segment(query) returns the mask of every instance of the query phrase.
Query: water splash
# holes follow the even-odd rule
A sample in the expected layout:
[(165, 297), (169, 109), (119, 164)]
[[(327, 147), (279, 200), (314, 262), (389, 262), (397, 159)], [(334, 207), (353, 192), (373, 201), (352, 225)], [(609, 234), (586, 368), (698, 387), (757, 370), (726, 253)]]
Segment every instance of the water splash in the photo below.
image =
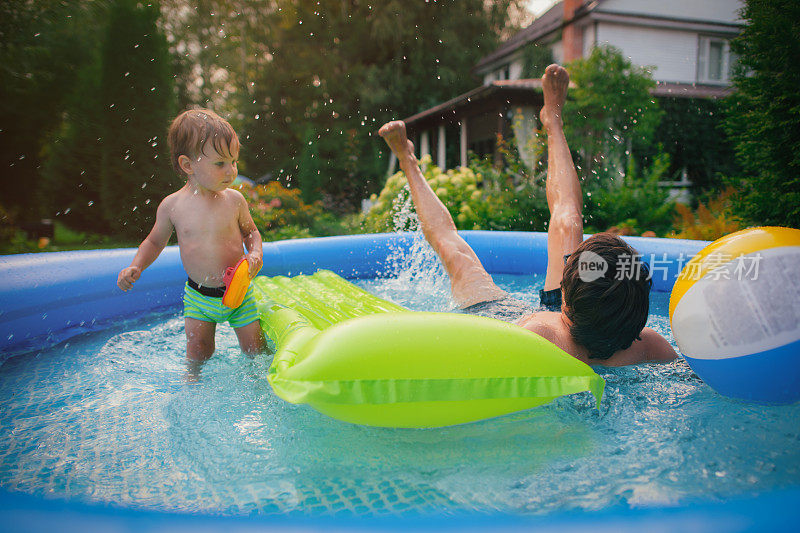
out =
[(424, 293), (432, 305), (426, 310), (435, 311), (450, 311), (456, 306), (451, 295), (449, 277), (436, 253), (426, 240), (420, 228), (420, 223), (412, 201), (407, 183), (393, 201), (392, 229), (396, 232), (407, 232), (411, 242), (406, 241), (390, 244), (390, 253), (387, 259), (387, 279), (381, 283), (378, 295), (406, 306), (412, 306), (415, 301), (419, 300), (419, 295)]

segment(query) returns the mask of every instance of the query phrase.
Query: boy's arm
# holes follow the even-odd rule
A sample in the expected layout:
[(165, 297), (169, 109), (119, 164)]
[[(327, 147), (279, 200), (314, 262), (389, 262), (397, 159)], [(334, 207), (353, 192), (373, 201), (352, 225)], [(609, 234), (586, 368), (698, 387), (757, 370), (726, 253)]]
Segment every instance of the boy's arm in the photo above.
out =
[(251, 279), (255, 277), (263, 266), (263, 261), (262, 238), (252, 218), (246, 201), (240, 193), (239, 217), (238, 215), (240, 229), (245, 247), (248, 252), (247, 256), (248, 266), (248, 273)]
[(120, 272), (118, 278), (118, 286), (124, 291), (128, 291), (138, 279), (143, 271), (157, 258), (168, 243), (174, 228), (169, 215), (171, 203), (167, 197), (158, 207), (154, 226), (149, 234), (140, 245), (130, 266)]

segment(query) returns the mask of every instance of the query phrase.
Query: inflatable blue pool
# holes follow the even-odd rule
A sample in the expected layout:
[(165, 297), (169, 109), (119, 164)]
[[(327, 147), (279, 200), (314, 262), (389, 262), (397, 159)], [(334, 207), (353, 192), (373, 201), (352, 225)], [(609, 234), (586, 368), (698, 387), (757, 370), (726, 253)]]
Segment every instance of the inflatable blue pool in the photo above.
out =
[[(243, 530), (255, 527), (291, 529), (340, 527), (354, 529), (485, 529), (499, 526), (510, 530), (611, 528), (625, 531), (650, 527), (674, 530), (725, 531), (764, 530), (790, 530), (800, 519), (800, 488), (760, 491), (754, 498), (736, 498), (729, 501), (694, 501), (680, 506), (632, 509), (619, 505), (599, 511), (558, 513), (535, 517), (490, 513), (361, 518), (354, 517), (264, 516), (243, 518), (167, 513), (54, 499), (6, 491), (0, 484), (0, 531), (88, 530), (157, 531), (182, 528)], [(160, 309), (178, 308), (185, 276), (176, 247), (169, 247), (145, 273), (134, 290), (124, 295), (115, 285), (118, 271), (129, 263), (133, 250), (109, 250), (8, 256), (0, 257), (0, 363), (16, 355), (52, 346), (83, 333), (103, 330), (114, 324)], [(412, 245), (412, 234), (378, 234), (265, 243), (263, 276), (309, 274), (323, 267), (353, 280), (379, 278), (390, 273), (390, 258)], [(546, 265), (546, 235), (535, 233), (464, 232), (464, 236), (492, 275), (542, 273)], [(683, 265), (707, 243), (696, 241), (630, 238), (631, 244), (651, 263), (655, 291), (668, 292)]]

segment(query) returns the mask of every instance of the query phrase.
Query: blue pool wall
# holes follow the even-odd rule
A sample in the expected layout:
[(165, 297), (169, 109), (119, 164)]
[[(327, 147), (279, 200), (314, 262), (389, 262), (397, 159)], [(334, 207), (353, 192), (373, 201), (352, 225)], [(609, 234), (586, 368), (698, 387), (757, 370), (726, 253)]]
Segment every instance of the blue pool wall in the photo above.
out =
[[(499, 529), (510, 531), (640, 531), (645, 530), (715, 532), (766, 531), (795, 531), (800, 519), (800, 486), (724, 502), (696, 501), (675, 507), (630, 508), (618, 507), (596, 512), (572, 512), (533, 517), (480, 513), (433, 516), (387, 517), (371, 519), (295, 516), (229, 517), (138, 510), (0, 491), (0, 532), (103, 531), (147, 532), (184, 530), (225, 532), (277, 530), (286, 531), (333, 530), (366, 531), (479, 531)], [(168, 247), (142, 275), (134, 289), (125, 294), (115, 286), (118, 272), (130, 263), (136, 249), (84, 251), (0, 256), (0, 354), (5, 357), (50, 345), (84, 332), (103, 329), (109, 325), (160, 308), (179, 308), (185, 276), (177, 247)], [(379, 234), (264, 243), (264, 275), (295, 275), (327, 268), (351, 279), (379, 277), (391, 273), (391, 256), (412, 246), (413, 234)], [(543, 274), (546, 266), (546, 234), (541, 233), (462, 231), (488, 271), (494, 274)], [(708, 243), (699, 241), (649, 239), (632, 237), (625, 239), (649, 261), (655, 258), (659, 264), (654, 277), (654, 290), (669, 292), (682, 265)]]
[[(156, 309), (180, 305), (186, 275), (182, 267), (178, 247), (172, 246), (166, 248), (130, 291), (125, 293), (115, 285), (119, 271), (128, 266), (136, 253), (136, 249), (98, 250), (0, 256), (0, 351), (6, 356), (57, 343), (77, 334), (102, 329), (110, 322), (133, 317)], [(321, 268), (329, 269), (349, 279), (373, 278), (391, 274), (390, 258), (411, 247), (415, 233), (393, 233), (305, 239), (265, 243), (262, 276), (310, 274)], [(546, 233), (466, 231), (461, 234), (476, 252), (486, 269), (493, 274), (543, 274), (546, 269)], [(649, 262), (655, 259), (654, 291), (670, 291), (683, 263), (708, 243), (699, 241), (629, 237), (625, 239)]]

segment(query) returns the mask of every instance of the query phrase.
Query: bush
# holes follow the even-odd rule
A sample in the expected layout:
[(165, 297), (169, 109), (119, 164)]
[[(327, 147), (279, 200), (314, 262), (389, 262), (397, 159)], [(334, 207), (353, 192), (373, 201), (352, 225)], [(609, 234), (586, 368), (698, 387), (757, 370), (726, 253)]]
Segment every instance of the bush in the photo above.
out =
[(707, 202), (707, 206), (700, 202), (696, 211), (692, 211), (689, 207), (680, 204), (676, 205), (677, 214), (674, 222), (675, 230), (669, 237), (689, 239), (708, 240), (714, 240), (744, 228), (740, 219), (732, 213), (731, 197), (735, 194), (735, 190), (729, 187), (714, 197), (710, 198)]
[(739, 56), (739, 66), (733, 79), (737, 90), (730, 96), (725, 125), (734, 145), (738, 162), (742, 167), (745, 178), (730, 178), (727, 182), (738, 190), (731, 198), (734, 211), (749, 223), (800, 227), (800, 95), (797, 88), (800, 83), (800, 64), (797, 60), (800, 41), (797, 22), (800, 18), (800, 3), (792, 0), (748, 0), (740, 14), (745, 24), (742, 32), (731, 44), (732, 51)]
[(278, 182), (273, 181), (263, 185), (251, 186), (244, 184), (237, 186), (247, 199), (252, 217), (264, 240), (271, 241), (286, 239), (333, 235), (350, 232), (344, 223), (323, 209), (319, 202), (307, 204), (302, 199), (300, 189), (288, 189)]
[[(543, 187), (532, 180), (526, 180), (520, 185), (514, 186), (515, 176), (506, 170), (496, 170), (488, 160), (472, 160), (469, 166), (443, 172), (440, 168), (432, 164), (430, 156), (425, 155), (420, 162), (425, 179), (449, 211), (459, 230), (544, 230), (549, 216)], [(402, 231), (416, 228), (416, 218), (405, 176), (401, 171), (388, 178), (380, 194), (372, 196), (373, 206), (363, 218), (363, 226), (368, 231)]]
[(584, 217), (587, 225), (585, 230), (590, 233), (606, 230), (614, 226), (626, 234), (641, 234), (648, 230), (663, 236), (671, 231), (675, 210), (675, 204), (668, 200), (669, 192), (657, 184), (663, 179), (670, 165), (669, 156), (662, 152), (654, 158), (652, 165), (640, 176), (633, 158), (629, 159), (626, 174), (616, 179), (607, 178), (600, 181), (606, 185), (584, 186)]

